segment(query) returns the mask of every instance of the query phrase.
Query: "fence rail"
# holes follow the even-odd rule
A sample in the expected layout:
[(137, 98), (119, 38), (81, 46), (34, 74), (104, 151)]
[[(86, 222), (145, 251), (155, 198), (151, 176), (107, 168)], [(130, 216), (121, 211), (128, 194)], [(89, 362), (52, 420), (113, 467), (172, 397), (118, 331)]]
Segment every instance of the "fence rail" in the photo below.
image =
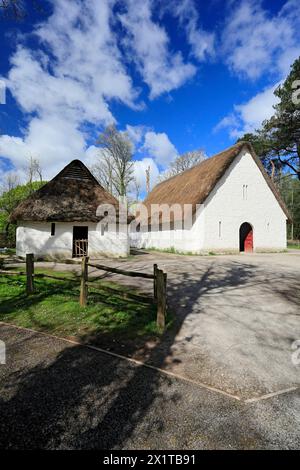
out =
[(74, 282), (78, 284), (78, 280), (76, 279), (67, 278), (63, 277), (54, 276), (42, 273), (36, 273), (32, 275), (34, 276), (32, 277), (37, 278), (47, 278), (56, 280), (61, 281), (70, 282)]
[(157, 264), (153, 264), (153, 274), (141, 272), (125, 270), (119, 268), (115, 268), (98, 264), (89, 263), (89, 257), (82, 257), (82, 264), (81, 286), (80, 295), (80, 303), (83, 307), (87, 304), (88, 292), (88, 285), (90, 284), (88, 280), (88, 267), (92, 267), (104, 271), (131, 277), (139, 277), (153, 280), (153, 301), (157, 306), (157, 326), (162, 330), (164, 330), (166, 321), (167, 295), (167, 274), (158, 268)]
[(26, 275), (26, 272), (9, 271), (6, 270), (0, 270), (0, 274), (9, 275)]
[[(155, 303), (157, 306), (157, 325), (161, 330), (165, 329), (167, 301), (167, 274), (158, 268), (157, 264), (153, 264), (153, 274), (141, 272), (120, 269), (93, 263), (89, 263), (89, 258), (85, 256), (82, 258), (80, 282), (80, 295), (79, 302), (82, 307), (87, 306), (88, 294), (88, 285), (96, 289), (98, 288), (92, 285), (88, 278), (88, 267), (91, 267), (113, 273), (131, 277), (139, 277), (153, 280), (153, 298), (140, 295), (136, 295), (129, 292), (123, 291), (106, 286), (101, 286), (101, 289), (106, 290), (111, 293), (120, 295), (122, 297), (146, 303)], [(26, 275), (26, 291), (27, 295), (32, 295), (35, 289), (34, 282), (35, 278), (47, 278), (69, 282), (79, 282), (75, 279), (52, 276), (47, 274), (34, 272), (34, 254), (26, 254), (26, 272), (20, 272), (0, 270), (0, 274), (11, 275)]]
[(102, 270), (109, 272), (123, 275), (133, 277), (138, 277), (150, 279), (154, 279), (154, 274), (151, 274), (140, 272), (123, 270), (118, 268), (108, 267), (103, 265), (88, 263), (88, 266), (93, 267), (97, 269)]
[(93, 289), (98, 290), (100, 289), (106, 291), (111, 294), (114, 295), (119, 295), (117, 296), (124, 298), (122, 299), (134, 300), (142, 303), (153, 304), (153, 298), (150, 297), (145, 295), (134, 294), (134, 293), (126, 291), (122, 291), (116, 288), (104, 285), (101, 285), (101, 287), (95, 286), (94, 281), (87, 281), (87, 286), (92, 288)]

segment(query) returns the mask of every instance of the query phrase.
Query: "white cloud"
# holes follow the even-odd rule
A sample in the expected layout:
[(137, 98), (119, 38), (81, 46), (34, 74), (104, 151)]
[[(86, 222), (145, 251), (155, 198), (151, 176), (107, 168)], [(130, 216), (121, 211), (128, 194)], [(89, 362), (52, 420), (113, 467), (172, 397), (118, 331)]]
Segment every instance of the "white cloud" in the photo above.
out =
[(288, 0), (278, 13), (273, 15), (263, 8), (261, 1), (249, 0), (244, 0), (240, 2), (233, 1), (233, 10), (227, 21), (222, 37), (223, 53), (226, 62), (235, 73), (251, 79), (257, 79), (265, 73), (276, 79), (276, 83), (267, 87), (250, 99), (248, 102), (234, 105), (233, 110), (214, 127), (214, 132), (227, 128), (231, 137), (236, 138), (248, 132), (253, 132), (260, 128), (262, 122), (271, 117), (274, 112), (273, 105), (279, 101), (274, 95), (274, 90), (284, 79), (289, 72), (291, 65), (300, 54), (300, 4), (298, 0)]
[(101, 148), (94, 146), (96, 145), (91, 145), (86, 149), (84, 157), (84, 163), (90, 168), (94, 167), (93, 166), (97, 161), (101, 155)]
[(183, 0), (179, 2), (175, 0), (167, 3), (165, 8), (176, 17), (178, 17), (181, 24), (185, 29), (188, 42), (191, 47), (191, 51), (194, 57), (199, 61), (203, 61), (207, 58), (215, 54), (215, 34), (211, 32), (206, 31), (202, 28), (198, 26), (199, 20), (199, 15), (196, 7), (195, 6), (194, 0)]
[(125, 130), (128, 136), (132, 143), (134, 151), (138, 151), (144, 138), (147, 131), (151, 130), (151, 128), (147, 126), (141, 125), (137, 125), (133, 126), (127, 124)]
[(43, 177), (48, 178), (53, 177), (62, 167), (72, 159), (83, 157), (86, 145), (83, 134), (74, 127), (73, 123), (64, 119), (60, 119), (57, 115), (33, 119), (30, 122), (28, 130), (24, 138), (22, 138), (4, 135), (0, 137), (0, 154), (9, 158), (16, 168), (21, 168), (25, 166), (30, 156), (32, 156), (39, 159), (43, 172)]
[[(138, 102), (140, 90), (134, 86), (125, 61), (124, 53), (120, 51), (119, 34), (114, 28), (117, 19), (113, 9), (121, 4), (115, 0), (76, 0), (69, 2), (62, 0), (53, 0), (53, 14), (45, 21), (36, 26), (32, 33), (39, 46), (32, 49), (26, 45), (27, 37), (19, 35), (17, 49), (10, 58), (10, 67), (6, 83), (28, 122), (22, 136), (0, 135), (0, 156), (9, 158), (15, 167), (21, 169), (30, 155), (39, 158), (44, 171), (44, 176), (50, 178), (64, 165), (74, 158), (82, 158), (91, 163), (96, 147), (87, 145), (89, 127), (94, 133), (102, 126), (116, 121), (112, 113), (110, 103), (115, 100), (135, 109), (141, 109), (144, 103)], [(122, 0), (121, 5), (128, 9), (120, 17), (126, 30), (127, 52), (135, 50), (136, 64), (145, 82), (149, 85), (151, 99), (180, 86), (195, 73), (195, 66), (184, 63), (181, 53), (171, 51), (168, 36), (165, 30), (152, 19), (152, 0), (140, 1)], [(144, 150), (150, 149), (159, 164), (165, 164), (176, 151), (165, 134), (155, 134), (148, 126), (127, 126), (126, 130), (135, 147), (139, 149), (148, 132), (153, 132), (155, 143), (149, 144), (148, 137)]]
[(274, 95), (274, 90), (278, 87), (279, 83), (277, 84), (271, 87), (264, 90), (263, 92), (259, 93), (251, 99), (245, 104), (236, 105), (235, 109), (244, 124), (249, 130), (253, 130), (258, 128), (264, 120), (270, 118), (274, 112), (273, 106), (280, 100)]
[(155, 160), (155, 165), (165, 168), (172, 160), (178, 156), (177, 150), (165, 132), (157, 133), (151, 128), (149, 126), (141, 125), (132, 126), (127, 124), (126, 129), (127, 134), (132, 142), (137, 156), (140, 154), (147, 158), (148, 156)]
[(248, 102), (234, 106), (234, 111), (230, 114), (222, 119), (214, 128), (214, 132), (218, 132), (222, 129), (227, 128), (232, 138), (239, 137), (246, 133), (251, 133), (260, 128), (263, 121), (270, 118), (274, 112), (273, 106), (278, 103), (278, 99), (274, 94), (274, 90), (279, 86), (280, 81), (271, 87), (267, 88), (250, 99)]
[(221, 121), (214, 127), (213, 132), (214, 133), (216, 133), (223, 129), (229, 128), (233, 128), (239, 125), (239, 120), (237, 116), (233, 113), (232, 113), (221, 119)]
[(153, 4), (152, 0), (124, 0), (124, 4), (126, 8), (126, 12), (118, 16), (126, 32), (124, 43), (127, 49), (131, 51), (129, 55), (135, 63), (144, 81), (150, 87), (150, 98), (155, 98), (163, 93), (168, 92), (179, 87), (194, 75), (196, 71), (195, 66), (190, 63), (184, 63), (181, 52), (171, 52), (169, 49), (169, 38), (164, 28), (153, 21), (152, 16), (152, 10)]
[(291, 62), (296, 59), (300, 52), (299, 39), (300, 41), (300, 4), (298, 0), (288, 0), (279, 13), (272, 16), (269, 12), (262, 7), (261, 1), (253, 0), (244, 0), (241, 2), (232, 2), (234, 6), (232, 11), (227, 21), (221, 38), (222, 50), (225, 61), (232, 71), (236, 73), (251, 79), (256, 79), (266, 72), (276, 74), (280, 79), (287, 71), (287, 69)]
[(54, 0), (54, 13), (34, 30), (34, 34), (45, 47), (34, 52), (21, 43), (10, 60), (11, 66), (6, 83), (21, 109), (30, 120), (23, 138), (4, 135), (0, 137), (0, 155), (9, 158), (16, 167), (22, 165), (29, 154), (38, 155), (47, 178), (73, 158), (83, 158), (86, 147), (86, 136), (83, 129), (86, 122), (96, 126), (104, 125), (116, 121), (109, 108), (109, 100), (114, 99), (135, 108), (137, 94), (122, 62), (122, 57), (117, 44), (117, 40), (110, 26), (113, 0), (92, 0), (85, 2), (76, 0), (68, 3), (63, 0)]
[(157, 164), (161, 165), (162, 167), (166, 167), (172, 160), (178, 156), (178, 153), (175, 147), (170, 141), (166, 133), (156, 133), (152, 131), (148, 131), (145, 135), (144, 143), (142, 148), (154, 158)]
[(114, 15), (112, 9), (116, 0), (97, 0), (65, 2), (65, 0), (54, 0), (57, 8), (46, 24), (41, 26), (37, 32), (41, 40), (53, 51), (58, 62), (55, 73), (66, 78), (70, 78), (76, 82), (83, 83), (87, 86), (95, 99), (99, 103), (99, 95), (103, 100), (112, 99), (117, 99), (132, 106), (136, 93), (132, 86), (132, 81), (123, 64), (123, 58), (117, 44), (117, 37), (110, 26)]
[(146, 157), (141, 160), (135, 161), (134, 166), (134, 176), (141, 186), (140, 191), (142, 194), (146, 192), (146, 171), (150, 166), (150, 188), (153, 188), (157, 182), (159, 174), (159, 170), (155, 161), (151, 158)]

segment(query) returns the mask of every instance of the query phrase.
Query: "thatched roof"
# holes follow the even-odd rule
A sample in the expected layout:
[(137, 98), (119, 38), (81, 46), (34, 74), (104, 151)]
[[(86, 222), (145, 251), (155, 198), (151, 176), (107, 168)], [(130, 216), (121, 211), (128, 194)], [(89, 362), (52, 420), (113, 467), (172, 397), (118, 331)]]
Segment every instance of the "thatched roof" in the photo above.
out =
[[(243, 149), (247, 149), (253, 157), (267, 183), (287, 217), (290, 221), (290, 215), (283, 201), (274, 184), (264, 169), (251, 144), (247, 142), (241, 142), (214, 156), (207, 159), (193, 167), (160, 183), (153, 189), (144, 202), (148, 209), (150, 215), (150, 209), (152, 204), (181, 204), (183, 214), (183, 206), (186, 204), (191, 204), (193, 208), (193, 213), (195, 213), (197, 204), (202, 204), (213, 190), (217, 183)], [(171, 220), (175, 219), (171, 212)]]
[(10, 219), (12, 222), (21, 221), (39, 221), (88, 222), (98, 222), (102, 217), (96, 217), (97, 207), (102, 204), (112, 204), (115, 208), (118, 215), (119, 203), (117, 199), (109, 193), (101, 186), (83, 163), (79, 160), (75, 160), (70, 163), (50, 181), (38, 190), (31, 194), (27, 199), (20, 203), (11, 215)]

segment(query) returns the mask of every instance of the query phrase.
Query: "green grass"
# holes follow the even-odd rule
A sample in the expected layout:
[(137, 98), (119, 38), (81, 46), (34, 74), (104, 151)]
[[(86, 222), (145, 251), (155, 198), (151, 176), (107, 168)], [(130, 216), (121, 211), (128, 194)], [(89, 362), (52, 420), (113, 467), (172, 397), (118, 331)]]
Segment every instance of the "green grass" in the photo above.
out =
[[(122, 297), (124, 293), (137, 295), (138, 293), (130, 289), (115, 283), (95, 280), (89, 290), (88, 305), (82, 309), (79, 304), (79, 280), (74, 273), (35, 269), (37, 273), (41, 272), (59, 277), (66, 277), (67, 281), (60, 281), (52, 279), (40, 278), (35, 278), (35, 294), (27, 296), (25, 292), (25, 276), (7, 275), (0, 275), (0, 321), (10, 322), (16, 325), (51, 333), (63, 337), (76, 337), (88, 341), (92, 338), (105, 338), (109, 341), (116, 339), (132, 339), (144, 337), (152, 337), (159, 334), (156, 325), (156, 309), (154, 305), (148, 304)], [(105, 286), (116, 289), (116, 293), (106, 292)]]
[(174, 248), (176, 247), (165, 248), (167, 249), (162, 249), (154, 248), (150, 247), (150, 248), (145, 249), (145, 251), (155, 252), (162, 253), (169, 253), (178, 255), (189, 256), (195, 256), (199, 254), (191, 251), (179, 251)]
[[(191, 251), (179, 251), (174, 248), (174, 247), (164, 249), (150, 248), (145, 249), (145, 251), (155, 252), (162, 253), (168, 253), (185, 256), (215, 256), (223, 254), (229, 254), (225, 252), (223, 253), (216, 253), (211, 251), (207, 253), (206, 252), (200, 253), (195, 252)], [(237, 253), (233, 253), (231, 254), (235, 254)]]
[(288, 243), (287, 246), (289, 249), (299, 249), (300, 251), (300, 244), (298, 244)]

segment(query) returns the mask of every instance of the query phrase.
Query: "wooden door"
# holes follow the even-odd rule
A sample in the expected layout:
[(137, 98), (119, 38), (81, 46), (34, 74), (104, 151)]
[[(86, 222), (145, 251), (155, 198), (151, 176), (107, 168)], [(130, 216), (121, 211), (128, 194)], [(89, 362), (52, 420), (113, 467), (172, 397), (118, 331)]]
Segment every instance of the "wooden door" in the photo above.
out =
[(247, 252), (253, 252), (253, 230), (250, 230), (247, 235), (244, 242), (244, 251)]

